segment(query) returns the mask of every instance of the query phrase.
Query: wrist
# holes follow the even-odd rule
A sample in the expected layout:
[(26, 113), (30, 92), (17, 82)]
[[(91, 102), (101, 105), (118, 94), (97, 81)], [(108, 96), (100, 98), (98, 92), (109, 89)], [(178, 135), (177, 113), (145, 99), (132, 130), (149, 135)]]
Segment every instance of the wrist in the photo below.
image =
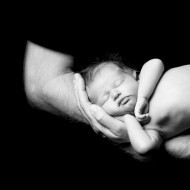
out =
[(137, 98), (140, 99), (142, 99), (148, 101), (149, 99), (150, 98), (143, 96), (139, 96), (139, 94)]
[(130, 114), (127, 114), (123, 117), (126, 122), (128, 119), (134, 118), (134, 116)]

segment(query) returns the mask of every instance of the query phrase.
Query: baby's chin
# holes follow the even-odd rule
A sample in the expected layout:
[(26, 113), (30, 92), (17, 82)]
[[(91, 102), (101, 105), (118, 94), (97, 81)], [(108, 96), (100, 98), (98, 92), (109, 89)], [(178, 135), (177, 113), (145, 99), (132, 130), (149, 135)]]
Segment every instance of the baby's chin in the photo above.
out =
[(134, 96), (130, 96), (130, 98), (129, 100), (126, 104), (122, 105), (118, 106), (120, 107), (116, 107), (112, 110), (110, 110), (108, 111), (107, 109), (107, 113), (112, 116), (122, 116), (126, 114), (134, 114), (134, 111), (136, 103), (136, 97)]

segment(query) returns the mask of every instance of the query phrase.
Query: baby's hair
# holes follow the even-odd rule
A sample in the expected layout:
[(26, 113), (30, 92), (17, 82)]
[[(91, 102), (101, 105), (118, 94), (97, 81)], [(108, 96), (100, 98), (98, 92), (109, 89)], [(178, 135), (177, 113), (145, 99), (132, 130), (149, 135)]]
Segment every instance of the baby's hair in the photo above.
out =
[[(113, 64), (117, 66), (123, 71), (131, 75), (133, 75), (133, 72), (136, 72), (136, 70), (131, 68), (127, 66), (129, 64), (125, 64), (120, 55), (118, 53), (116, 54), (109, 54), (107, 58), (108, 59), (102, 59), (104, 60), (96, 59), (98, 60), (86, 68), (81, 71), (80, 73), (84, 79), (85, 83), (86, 86), (90, 85), (94, 80), (98, 73), (106, 66), (110, 64)], [(124, 151), (129, 154), (134, 158), (140, 161), (145, 161), (150, 159), (148, 157), (144, 157), (138, 154), (137, 153), (129, 143), (126, 147), (125, 145), (125, 149)]]
[(101, 60), (97, 58), (97, 61), (92, 64), (86, 68), (81, 71), (80, 73), (84, 79), (85, 83), (87, 86), (92, 82), (93, 82), (98, 73), (106, 66), (110, 64), (113, 64), (117, 66), (122, 70), (127, 73), (132, 75), (133, 71), (135, 71), (135, 69), (133, 69), (127, 66), (128, 65), (124, 63), (120, 55), (118, 53), (116, 54), (109, 54), (107, 57), (109, 58)]

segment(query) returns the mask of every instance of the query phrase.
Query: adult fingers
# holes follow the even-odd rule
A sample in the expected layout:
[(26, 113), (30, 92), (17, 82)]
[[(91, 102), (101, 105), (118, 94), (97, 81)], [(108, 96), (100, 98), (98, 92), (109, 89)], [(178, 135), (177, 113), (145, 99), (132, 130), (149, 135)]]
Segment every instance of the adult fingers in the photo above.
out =
[(112, 135), (108, 133), (110, 132), (108, 131), (101, 126), (102, 125), (98, 123), (92, 115), (89, 109), (92, 104), (89, 100), (85, 88), (85, 84), (83, 79), (80, 74), (75, 73), (76, 85), (76, 92), (77, 100), (77, 104), (81, 112), (89, 122), (90, 126), (91, 125), (95, 132), (100, 132), (106, 134), (107, 136), (111, 136)]
[(81, 112), (87, 117), (90, 122), (90, 123), (94, 121), (94, 119), (89, 109), (92, 104), (89, 100), (88, 97), (87, 92), (86, 94), (85, 84), (83, 79), (80, 74), (76, 73), (75, 75), (76, 81), (76, 85), (77, 99), (77, 103), (80, 108)]
[(76, 73), (75, 75), (77, 88), (78, 97), (81, 104), (81, 105), (85, 104), (83, 105), (89, 105), (87, 106), (91, 105), (91, 103), (88, 98), (88, 95), (87, 95), (84, 81), (80, 74)]
[[(115, 142), (119, 139), (118, 138), (120, 139), (121, 135), (119, 134), (120, 130), (120, 126), (122, 125), (122, 122), (115, 119), (110, 116), (102, 109), (99, 106), (95, 105), (91, 105), (93, 104), (89, 101), (88, 96), (86, 92), (84, 81), (80, 74), (75, 74), (76, 82), (77, 99), (77, 103), (80, 108), (81, 111), (87, 118), (94, 130), (100, 132), (108, 138)], [(96, 110), (96, 109), (98, 106), (98, 114)], [(95, 111), (94, 109), (95, 106)]]
[(117, 137), (121, 139), (123, 137), (129, 134), (127, 134), (127, 129), (124, 123), (112, 117), (106, 113), (103, 109), (96, 105), (92, 105), (90, 108), (91, 113), (92, 113), (95, 118), (100, 124), (104, 126), (105, 129), (107, 129), (117, 136)]
[[(85, 84), (83, 78), (80, 76), (81, 75), (76, 73), (75, 76), (75, 89), (77, 105), (82, 114), (87, 120), (93, 129), (96, 133), (99, 133), (101, 130), (100, 126), (99, 126), (91, 114), (89, 110), (89, 105), (90, 107), (91, 103), (88, 99), (88, 97), (85, 88)], [(81, 103), (82, 101), (82, 105)]]
[[(87, 120), (89, 123), (90, 121), (88, 117), (84, 111), (83, 110), (80, 104), (80, 101), (78, 93), (77, 77), (76, 76), (74, 82), (75, 92), (76, 102), (79, 109), (82, 114)], [(82, 86), (81, 88), (83, 88)]]

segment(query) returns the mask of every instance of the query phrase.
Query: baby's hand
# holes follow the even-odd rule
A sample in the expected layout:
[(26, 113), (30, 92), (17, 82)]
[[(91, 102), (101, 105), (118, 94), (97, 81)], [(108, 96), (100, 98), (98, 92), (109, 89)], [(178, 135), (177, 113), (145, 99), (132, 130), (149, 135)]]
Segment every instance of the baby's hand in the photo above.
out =
[(147, 99), (143, 97), (138, 97), (137, 102), (135, 108), (135, 116), (138, 121), (143, 124), (147, 123), (148, 121), (149, 123), (150, 118), (148, 112), (148, 99)]

